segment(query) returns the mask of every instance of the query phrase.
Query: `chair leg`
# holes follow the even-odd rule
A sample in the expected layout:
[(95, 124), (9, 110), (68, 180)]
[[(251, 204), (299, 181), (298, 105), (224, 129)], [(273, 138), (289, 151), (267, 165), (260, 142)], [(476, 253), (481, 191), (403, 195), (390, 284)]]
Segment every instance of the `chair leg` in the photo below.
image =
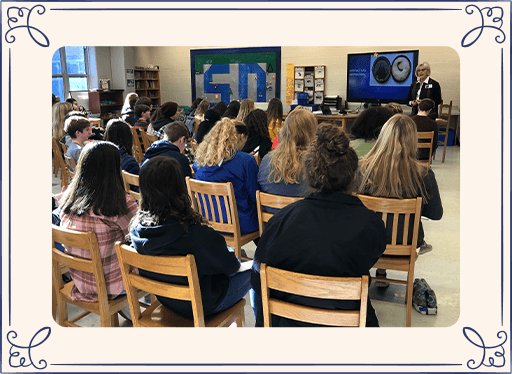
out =
[[(114, 315), (111, 316), (107, 314), (103, 313), (104, 314), (100, 314), (100, 321), (101, 327), (111, 327), (113, 322)], [(115, 313), (115, 317), (117, 317), (117, 313)]]
[(68, 313), (67, 304), (61, 297), (60, 301), (58, 297), (57, 303), (58, 317), (58, 322), (60, 326), (66, 326), (66, 322), (68, 321)]
[(114, 313), (114, 314), (110, 316), (110, 326), (113, 327), (119, 327), (119, 324), (118, 313)]
[(411, 327), (412, 311), (412, 299), (413, 289), (414, 273), (409, 272), (408, 277), (408, 282), (406, 288), (406, 327)]
[(245, 312), (243, 308), (240, 312), (240, 314), (236, 321), (237, 325), (237, 327), (244, 327), (245, 325)]
[(445, 161), (445, 158), (447, 145), (448, 132), (445, 136), (446, 138), (444, 144), (443, 155), (442, 159), (442, 163), (446, 162)]
[(55, 289), (52, 283), (52, 315), (54, 320), (56, 321), (57, 304), (57, 300), (55, 292)]

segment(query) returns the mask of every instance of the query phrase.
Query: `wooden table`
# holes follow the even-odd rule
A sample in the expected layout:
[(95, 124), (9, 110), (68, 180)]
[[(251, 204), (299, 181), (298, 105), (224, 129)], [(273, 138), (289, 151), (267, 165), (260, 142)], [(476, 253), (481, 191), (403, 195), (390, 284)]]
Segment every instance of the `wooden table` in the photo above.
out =
[[(337, 114), (330, 115), (318, 114), (314, 114), (319, 124), (323, 122), (334, 122), (341, 123), (342, 130), (346, 130), (346, 127), (347, 121), (354, 120), (359, 116), (359, 113), (348, 113), (343, 115)], [(287, 114), (289, 113), (285, 113), (284, 115), (283, 113), (283, 120), (286, 119)]]

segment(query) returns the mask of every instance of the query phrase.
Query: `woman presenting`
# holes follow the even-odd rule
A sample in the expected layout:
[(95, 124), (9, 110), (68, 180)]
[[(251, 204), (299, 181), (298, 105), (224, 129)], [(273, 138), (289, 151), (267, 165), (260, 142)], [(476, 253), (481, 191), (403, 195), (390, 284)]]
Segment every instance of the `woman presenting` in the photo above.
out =
[(408, 105), (413, 107), (411, 115), (416, 115), (418, 112), (418, 105), (421, 99), (428, 98), (432, 99), (435, 103), (435, 106), (427, 116), (434, 120), (438, 117), (438, 105), (442, 103), (441, 87), (438, 82), (430, 78), (431, 71), (430, 66), (427, 62), (422, 62), (416, 68), (416, 75), (418, 79), (417, 81), (412, 83), (408, 95)]

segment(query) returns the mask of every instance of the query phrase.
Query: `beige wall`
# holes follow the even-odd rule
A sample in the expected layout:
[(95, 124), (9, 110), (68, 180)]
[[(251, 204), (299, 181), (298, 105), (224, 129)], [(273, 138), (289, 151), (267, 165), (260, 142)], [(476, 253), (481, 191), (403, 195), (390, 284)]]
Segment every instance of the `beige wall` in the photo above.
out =
[[(452, 100), (457, 109), (460, 103), (460, 60), (457, 52), (449, 47), (391, 46), (393, 47), (281, 47), (281, 99), (285, 98), (286, 64), (291, 63), (298, 65), (326, 65), (326, 95), (339, 95), (344, 99), (346, 98), (347, 60), (347, 53), (358, 53), (378, 51), (390, 51), (419, 49), (419, 62), (429, 62), (432, 70), (432, 78), (438, 81), (441, 85), (443, 98), (446, 103)], [(174, 101), (182, 105), (191, 105), (190, 49), (217, 48), (222, 47), (134, 47), (134, 61), (136, 66), (158, 65), (160, 69), (162, 103), (166, 101)]]

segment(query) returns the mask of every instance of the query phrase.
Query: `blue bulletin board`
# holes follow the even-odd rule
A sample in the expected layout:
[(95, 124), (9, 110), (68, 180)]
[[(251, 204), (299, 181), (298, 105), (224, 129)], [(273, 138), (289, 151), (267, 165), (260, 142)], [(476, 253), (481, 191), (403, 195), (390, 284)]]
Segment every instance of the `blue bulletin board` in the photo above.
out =
[(191, 75), (192, 101), (199, 97), (204, 98), (213, 104), (222, 100), (228, 104), (233, 100), (241, 100), (249, 98), (257, 102), (267, 102), (274, 98), (280, 98), (281, 58), (281, 47), (259, 47), (253, 48), (207, 49), (191, 50)]

